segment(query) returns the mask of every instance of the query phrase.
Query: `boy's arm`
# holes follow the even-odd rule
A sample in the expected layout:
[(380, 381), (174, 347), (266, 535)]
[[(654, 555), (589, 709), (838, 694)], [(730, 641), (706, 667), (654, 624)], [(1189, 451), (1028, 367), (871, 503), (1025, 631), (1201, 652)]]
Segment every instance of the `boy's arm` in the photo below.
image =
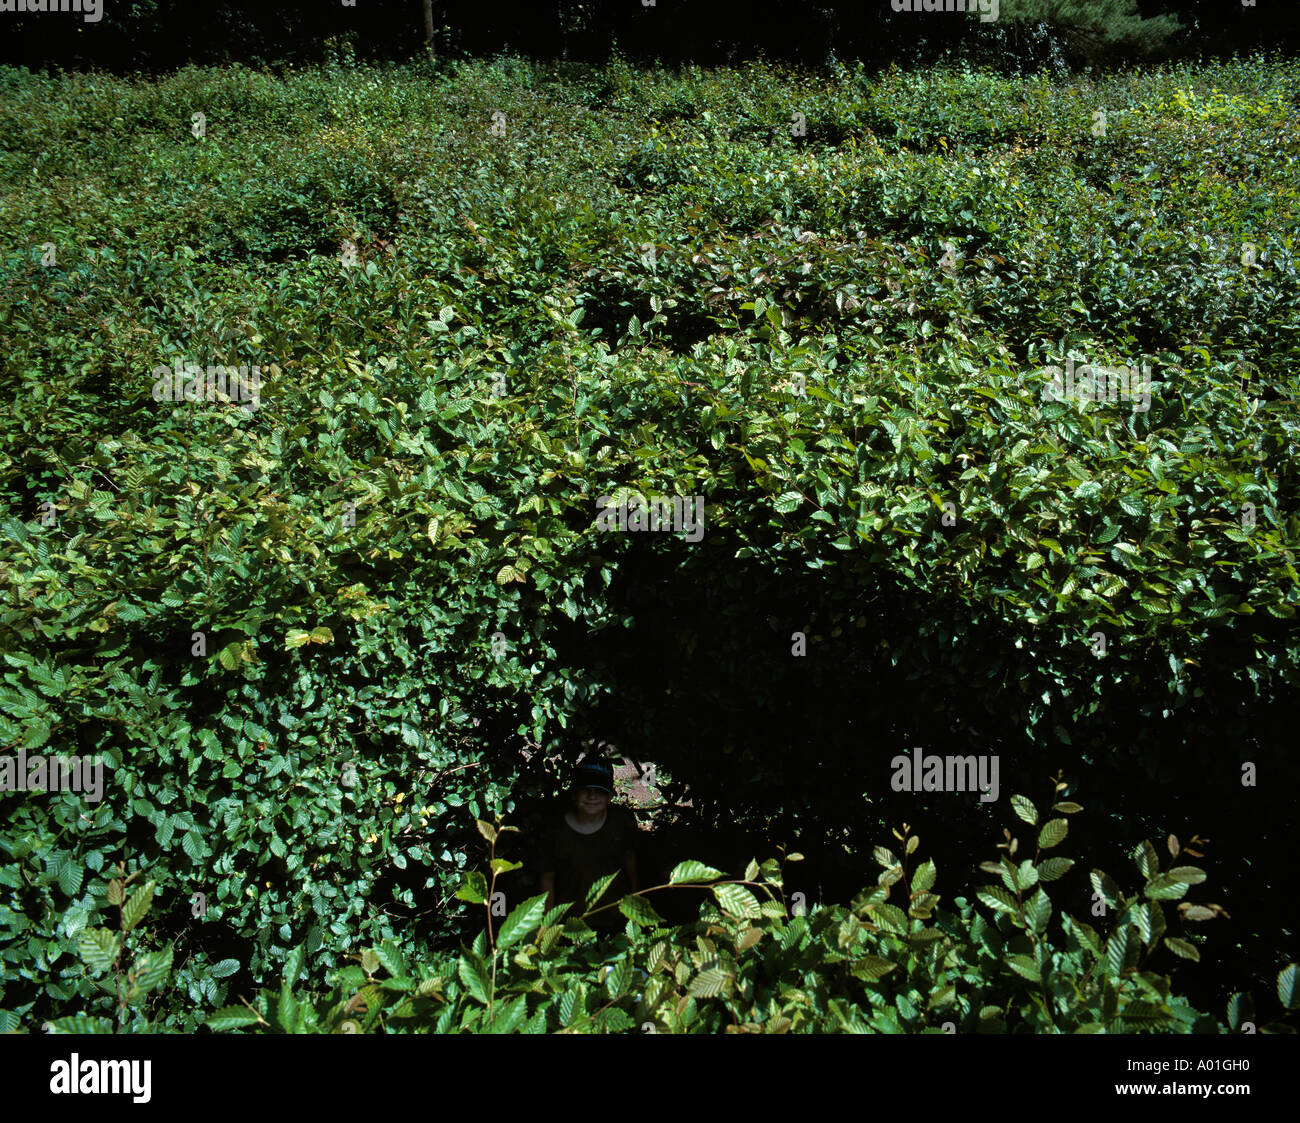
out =
[(633, 850), (629, 849), (624, 851), (624, 869), (629, 887), (629, 892), (636, 892), (638, 888), (637, 879), (637, 864), (636, 855)]
[(548, 912), (555, 906), (555, 872), (552, 870), (540, 872), (540, 887), (546, 894), (545, 908)]

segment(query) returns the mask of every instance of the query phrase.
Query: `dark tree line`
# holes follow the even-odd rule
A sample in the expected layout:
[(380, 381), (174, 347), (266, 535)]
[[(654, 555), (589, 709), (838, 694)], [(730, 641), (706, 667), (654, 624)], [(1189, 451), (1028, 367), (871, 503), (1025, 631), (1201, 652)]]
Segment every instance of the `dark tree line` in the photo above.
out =
[[(870, 66), (924, 62), (947, 54), (1012, 69), (1062, 57), (1073, 65), (1122, 63), (1134, 58), (1201, 57), (1263, 47), (1295, 50), (1298, 35), (1287, 15), (1291, 0), (1127, 0), (1121, 4), (1147, 21), (1175, 13), (1181, 22), (1175, 31), (1135, 40), (1114, 34), (1115, 21), (1106, 16), (1118, 0), (1001, 0), (1001, 18), (994, 24), (954, 14), (895, 13), (888, 0), (653, 0), (541, 0), (534, 3), (502, 3), (488, 0), (310, 0), (268, 5), (262, 0), (133, 0), (104, 0), (102, 19), (91, 24), (76, 12), (4, 13), (0, 62), (31, 67), (99, 67), (110, 70), (166, 71), (190, 63), (244, 62), (252, 65), (321, 61), (342, 49), (362, 60), (408, 59), (430, 50), (439, 58), (511, 51), (538, 58), (601, 63), (615, 49), (633, 60), (716, 64), (761, 55), (793, 62), (822, 64), (831, 52), (842, 61), (860, 59)], [(1037, 27), (1013, 18), (1017, 3), (1053, 16)], [(1077, 27), (1078, 14), (1097, 16), (1090, 27)]]

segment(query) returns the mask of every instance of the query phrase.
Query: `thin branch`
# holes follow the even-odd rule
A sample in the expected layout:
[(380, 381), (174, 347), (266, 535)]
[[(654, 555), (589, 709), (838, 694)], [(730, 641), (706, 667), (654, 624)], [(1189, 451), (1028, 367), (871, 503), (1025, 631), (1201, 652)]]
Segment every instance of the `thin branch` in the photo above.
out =
[(255, 1014), (258, 1024), (271, 1028), (270, 1025), (252, 1005), (245, 999), (241, 995), (240, 1000), (249, 1010)]

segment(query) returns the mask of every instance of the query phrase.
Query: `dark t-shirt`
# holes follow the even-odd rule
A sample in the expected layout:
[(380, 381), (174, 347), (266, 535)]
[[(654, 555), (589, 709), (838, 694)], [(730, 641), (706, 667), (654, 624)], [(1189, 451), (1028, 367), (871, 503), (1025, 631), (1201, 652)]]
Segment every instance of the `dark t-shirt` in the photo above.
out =
[[(613, 873), (617, 876), (595, 907), (616, 902), (630, 890), (624, 871), (624, 857), (628, 850), (636, 851), (637, 824), (631, 813), (621, 806), (611, 804), (607, 809), (605, 823), (595, 832), (586, 836), (572, 829), (561, 814), (541, 835), (537, 853), (538, 873), (555, 872), (555, 904), (574, 902), (570, 915), (581, 915), (585, 908), (586, 893), (603, 876)], [(590, 917), (587, 922), (593, 927), (622, 927), (627, 920), (617, 908), (611, 908)]]

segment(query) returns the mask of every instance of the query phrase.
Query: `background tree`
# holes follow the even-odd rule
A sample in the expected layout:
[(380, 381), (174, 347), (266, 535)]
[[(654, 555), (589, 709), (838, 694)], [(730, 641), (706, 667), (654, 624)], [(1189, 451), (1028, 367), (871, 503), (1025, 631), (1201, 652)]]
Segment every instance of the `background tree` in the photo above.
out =
[(1185, 28), (1176, 16), (1168, 13), (1142, 12), (1137, 0), (1001, 0), (999, 23), (1008, 25), (1016, 36), (1028, 25), (1046, 25), (1058, 38), (1073, 61), (1090, 65), (1152, 59), (1167, 55)]

